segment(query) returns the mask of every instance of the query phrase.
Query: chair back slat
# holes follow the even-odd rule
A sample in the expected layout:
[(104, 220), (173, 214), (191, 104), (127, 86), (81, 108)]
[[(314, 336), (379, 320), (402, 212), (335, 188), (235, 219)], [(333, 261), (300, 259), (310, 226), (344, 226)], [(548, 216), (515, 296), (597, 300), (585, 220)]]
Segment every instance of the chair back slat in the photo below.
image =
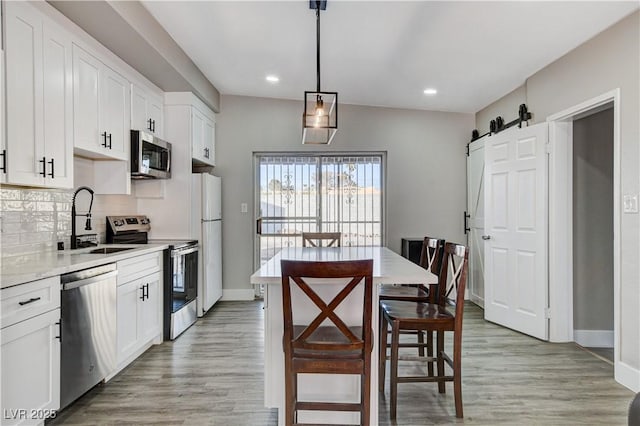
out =
[(302, 232), (302, 243), (303, 247), (341, 247), (341, 232)]
[(419, 265), (428, 270), (435, 275), (439, 276), (442, 262), (443, 252), (445, 241), (444, 239), (436, 239), (428, 236), (424, 238), (421, 253)]
[(456, 304), (456, 316), (459, 308), (461, 313), (464, 302), (464, 295), (468, 270), (468, 249), (466, 246), (453, 243), (445, 243), (441, 272), (439, 278), (439, 293), (438, 302), (441, 306), (445, 306), (449, 304)]

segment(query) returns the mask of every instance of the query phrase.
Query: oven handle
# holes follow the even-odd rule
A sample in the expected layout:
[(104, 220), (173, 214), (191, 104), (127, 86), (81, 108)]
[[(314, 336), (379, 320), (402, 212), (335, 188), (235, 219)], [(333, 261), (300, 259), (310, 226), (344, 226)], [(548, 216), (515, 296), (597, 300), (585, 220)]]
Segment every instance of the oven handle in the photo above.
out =
[(197, 247), (180, 249), (175, 250), (171, 250), (171, 255), (170, 253), (171, 258), (181, 256), (193, 253), (198, 251), (198, 247), (196, 246)]

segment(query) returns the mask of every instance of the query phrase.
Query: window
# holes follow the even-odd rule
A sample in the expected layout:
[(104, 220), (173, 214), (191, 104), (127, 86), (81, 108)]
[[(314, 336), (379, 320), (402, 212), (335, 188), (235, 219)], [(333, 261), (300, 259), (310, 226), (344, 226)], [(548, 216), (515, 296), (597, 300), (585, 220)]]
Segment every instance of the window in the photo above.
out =
[(384, 244), (384, 185), (385, 153), (344, 153), (300, 154), (260, 153), (255, 155), (256, 175), (256, 202), (258, 218), (256, 245), (257, 253), (255, 266), (259, 266), (278, 252), (282, 247), (302, 246), (301, 232), (342, 232), (342, 246), (379, 246)]

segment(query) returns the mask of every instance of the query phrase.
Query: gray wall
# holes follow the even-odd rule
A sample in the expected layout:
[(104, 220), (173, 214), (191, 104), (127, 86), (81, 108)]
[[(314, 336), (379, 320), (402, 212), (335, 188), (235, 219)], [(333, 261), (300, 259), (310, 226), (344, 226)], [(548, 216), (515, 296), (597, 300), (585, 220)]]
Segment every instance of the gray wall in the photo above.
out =
[[(525, 103), (534, 114), (534, 122), (544, 122), (548, 116), (615, 89), (620, 88), (621, 194), (638, 194), (640, 187), (640, 77), (640, 12), (636, 12), (528, 78), (524, 86), (476, 113), (476, 126), (482, 133), (488, 129), (488, 119), (501, 115), (508, 121), (516, 117), (519, 103)], [(621, 323), (620, 330), (621, 341), (620, 360), (633, 369), (640, 369), (640, 222), (638, 214), (621, 214), (621, 283), (620, 306)]]
[(613, 300), (613, 179), (613, 109), (609, 109), (573, 122), (573, 228), (574, 330), (613, 330), (614, 307)]
[[(339, 105), (339, 129), (330, 146), (301, 145), (301, 128), (302, 102), (293, 101), (223, 95), (216, 126), (216, 161), (215, 174), (223, 178), (223, 285), (225, 289), (250, 289), (249, 278), (253, 271), (254, 202), (253, 151), (387, 151), (386, 212), (387, 245), (398, 253), (400, 249), (400, 239), (405, 236), (437, 235), (452, 241), (465, 242), (461, 217), (466, 205), (465, 146), (474, 123), (474, 115), (343, 105)], [(239, 205), (244, 202), (249, 204), (249, 213), (241, 214)]]

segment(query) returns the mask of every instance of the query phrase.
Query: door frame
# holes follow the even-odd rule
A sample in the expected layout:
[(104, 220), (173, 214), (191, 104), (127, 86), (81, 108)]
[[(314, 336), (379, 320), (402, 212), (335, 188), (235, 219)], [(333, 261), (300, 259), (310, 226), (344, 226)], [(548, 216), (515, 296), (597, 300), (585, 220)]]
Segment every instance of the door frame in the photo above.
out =
[[(469, 273), (467, 277), (467, 284), (465, 300), (469, 300), (484, 309), (484, 256), (475, 256), (473, 250), (469, 253)], [(466, 168), (467, 176), (467, 210), (464, 215), (469, 214), (466, 223), (469, 230), (464, 229), (467, 237), (467, 246), (472, 248), (472, 239), (474, 236), (474, 227), (473, 223), (477, 220), (475, 214), (471, 216), (471, 211), (473, 203), (471, 196), (469, 161), (472, 151), (482, 150), (482, 173), (481, 177), (482, 181), (482, 197), (484, 197), (484, 150), (486, 139), (490, 136), (485, 136), (470, 142), (468, 145), (467, 164)], [(478, 284), (475, 280), (472, 271), (474, 264), (477, 259), (481, 259), (482, 271), (482, 297), (473, 295)], [(472, 147), (473, 143), (476, 145)], [(484, 214), (483, 221), (484, 223)]]
[(549, 336), (551, 342), (574, 342), (573, 329), (573, 178), (573, 121), (608, 108), (613, 104), (613, 258), (614, 306), (614, 361), (615, 371), (619, 372), (620, 326), (621, 319), (620, 308), (621, 260), (620, 256), (621, 230), (621, 167), (620, 144), (620, 88), (610, 91), (547, 117), (549, 128), (550, 159), (549, 164), (549, 301), (550, 313)]

